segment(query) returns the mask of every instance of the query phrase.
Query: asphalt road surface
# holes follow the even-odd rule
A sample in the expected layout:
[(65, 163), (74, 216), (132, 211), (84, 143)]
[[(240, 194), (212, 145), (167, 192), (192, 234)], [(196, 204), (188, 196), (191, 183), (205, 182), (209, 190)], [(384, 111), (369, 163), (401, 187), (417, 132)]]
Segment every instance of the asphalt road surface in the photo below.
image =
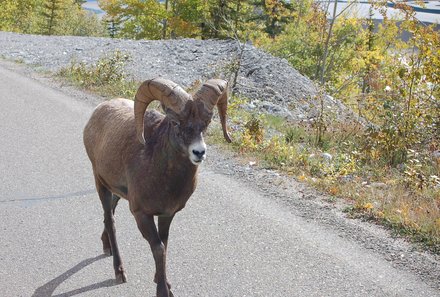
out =
[[(111, 258), (102, 256), (100, 236), (103, 228), (102, 210), (95, 190), (90, 165), (82, 145), (82, 130), (94, 106), (81, 101), (16, 72), (7, 69), (0, 64), (0, 264), (0, 296), (155, 296), (155, 286), (153, 282), (154, 264), (148, 245), (141, 236), (129, 211), (127, 202), (121, 201), (116, 212), (116, 225), (120, 248), (128, 276), (128, 283), (115, 285)], [(380, 255), (338, 235), (332, 228), (298, 216), (275, 201), (263, 195), (250, 184), (215, 170), (212, 164), (202, 164), (198, 188), (185, 209), (177, 215), (171, 227), (170, 242), (168, 254), (168, 274), (175, 296), (220, 296), (284, 296), (440, 296), (439, 291), (410, 272), (396, 268)]]

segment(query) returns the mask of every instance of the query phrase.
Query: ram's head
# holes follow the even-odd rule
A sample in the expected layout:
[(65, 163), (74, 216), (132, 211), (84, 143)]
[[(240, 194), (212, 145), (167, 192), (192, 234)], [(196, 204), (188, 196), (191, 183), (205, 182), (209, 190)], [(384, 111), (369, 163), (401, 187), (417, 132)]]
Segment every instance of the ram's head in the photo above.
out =
[(210, 123), (213, 113), (214, 106), (217, 106), (222, 126), (223, 134), (227, 142), (232, 142), (228, 133), (226, 121), (228, 100), (227, 82), (220, 79), (213, 79), (206, 81), (193, 97), (172, 81), (161, 78), (156, 78), (142, 83), (137, 92), (135, 98), (134, 111), (135, 117), (137, 138), (143, 144), (145, 144), (144, 131), (144, 114), (148, 106), (152, 101), (156, 100), (160, 101), (168, 118), (174, 135), (174, 143), (179, 146), (182, 151), (187, 153), (191, 162), (196, 165), (200, 163), (205, 159), (206, 153), (206, 146), (203, 139), (203, 133)]

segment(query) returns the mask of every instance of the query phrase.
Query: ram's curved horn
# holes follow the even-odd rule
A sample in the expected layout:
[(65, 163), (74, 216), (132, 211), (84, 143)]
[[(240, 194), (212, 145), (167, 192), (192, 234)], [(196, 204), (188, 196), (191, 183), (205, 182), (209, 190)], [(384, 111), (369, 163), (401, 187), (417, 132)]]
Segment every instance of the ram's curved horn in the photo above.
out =
[(156, 78), (154, 79), (144, 81), (138, 89), (134, 101), (134, 111), (136, 127), (136, 132), (138, 140), (143, 144), (145, 144), (144, 131), (144, 114), (148, 106), (152, 101), (157, 100), (161, 102), (165, 107), (170, 109), (179, 114), (184, 108), (187, 101), (191, 100), (191, 96), (175, 83), (169, 80), (162, 78)]
[(228, 84), (225, 80), (217, 79), (210, 79), (204, 83), (194, 96), (194, 100), (198, 100), (202, 102), (207, 110), (211, 112), (216, 104), (218, 109), (222, 127), (224, 137), (228, 143), (232, 142), (231, 138), (227, 130), (227, 125), (226, 121), (227, 117), (228, 93)]

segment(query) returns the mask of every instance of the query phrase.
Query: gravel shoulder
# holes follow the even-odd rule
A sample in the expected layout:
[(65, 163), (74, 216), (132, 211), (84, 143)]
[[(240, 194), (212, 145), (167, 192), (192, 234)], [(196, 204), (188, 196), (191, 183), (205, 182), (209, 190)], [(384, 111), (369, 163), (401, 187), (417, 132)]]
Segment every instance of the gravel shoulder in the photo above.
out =
[[(96, 63), (99, 58), (117, 51), (127, 54), (131, 57), (131, 61), (127, 66), (127, 73), (136, 80), (141, 81), (163, 75), (184, 87), (189, 87), (197, 80), (203, 81), (217, 76), (233, 82), (233, 70), (236, 66), (238, 57), (242, 56), (234, 90), (239, 95), (250, 100), (247, 105), (248, 109), (284, 117), (293, 122), (314, 120), (319, 113), (320, 107), (319, 92), (311, 80), (303, 76), (284, 59), (277, 58), (248, 44), (244, 46), (243, 56), (238, 42), (234, 40), (204, 40), (188, 39), (166, 40), (132, 40), (88, 37), (27, 35), (0, 31), (0, 57), (33, 65), (55, 72), (75, 61), (90, 64)], [(336, 119), (356, 118), (350, 110), (337, 100), (327, 96), (323, 96), (325, 112)]]
[[(350, 219), (346, 217), (342, 210), (347, 206), (347, 202), (339, 200), (335, 202), (305, 185), (277, 172), (249, 165), (249, 160), (243, 160), (233, 153), (223, 151), (216, 147), (210, 146), (209, 157), (205, 165), (206, 169), (221, 175), (230, 176), (283, 206), (287, 212), (301, 217), (306, 221), (320, 226), (336, 233), (338, 237), (350, 241), (376, 256), (390, 263), (394, 267), (414, 276), (432, 288), (440, 290), (440, 257), (424, 251), (419, 247), (399, 238), (394, 238), (386, 229), (371, 223), (355, 219)], [(32, 78), (43, 84), (60, 91), (80, 100), (84, 101), (93, 106), (106, 99), (86, 93), (53, 78), (46, 70), (42, 71), (24, 64), (18, 64), (6, 61), (0, 59), (0, 64), (4, 67)], [(341, 254), (342, 257), (350, 257), (350, 255)]]

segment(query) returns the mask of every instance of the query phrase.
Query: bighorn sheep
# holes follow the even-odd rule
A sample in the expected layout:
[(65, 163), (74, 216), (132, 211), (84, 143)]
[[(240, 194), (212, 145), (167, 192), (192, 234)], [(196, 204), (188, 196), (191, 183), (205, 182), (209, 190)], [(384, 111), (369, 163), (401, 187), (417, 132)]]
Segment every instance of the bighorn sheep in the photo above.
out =
[[(196, 187), (196, 175), (199, 164), (206, 158), (206, 147), (202, 135), (211, 121), (213, 108), (217, 105), (225, 139), (231, 143), (226, 124), (227, 96), (227, 82), (219, 79), (208, 80), (192, 97), (176, 84), (163, 78), (157, 78), (143, 82), (136, 93), (134, 102), (126, 99), (116, 99), (102, 103), (95, 109), (84, 130), (84, 142), (87, 153), (92, 165), (96, 186), (104, 211), (104, 230), (101, 237), (105, 254), (112, 255), (117, 282), (126, 282), (126, 275), (119, 252), (116, 239), (113, 214), (121, 196), (128, 200), (130, 210), (135, 218), (138, 228), (151, 247), (156, 267), (155, 281), (157, 285), (157, 297), (173, 297), (166, 276), (166, 252), (170, 224), (175, 214), (183, 208)], [(160, 101), (167, 116), (153, 110), (145, 110), (154, 99)], [(153, 217), (158, 215), (158, 224), (157, 229)]]

